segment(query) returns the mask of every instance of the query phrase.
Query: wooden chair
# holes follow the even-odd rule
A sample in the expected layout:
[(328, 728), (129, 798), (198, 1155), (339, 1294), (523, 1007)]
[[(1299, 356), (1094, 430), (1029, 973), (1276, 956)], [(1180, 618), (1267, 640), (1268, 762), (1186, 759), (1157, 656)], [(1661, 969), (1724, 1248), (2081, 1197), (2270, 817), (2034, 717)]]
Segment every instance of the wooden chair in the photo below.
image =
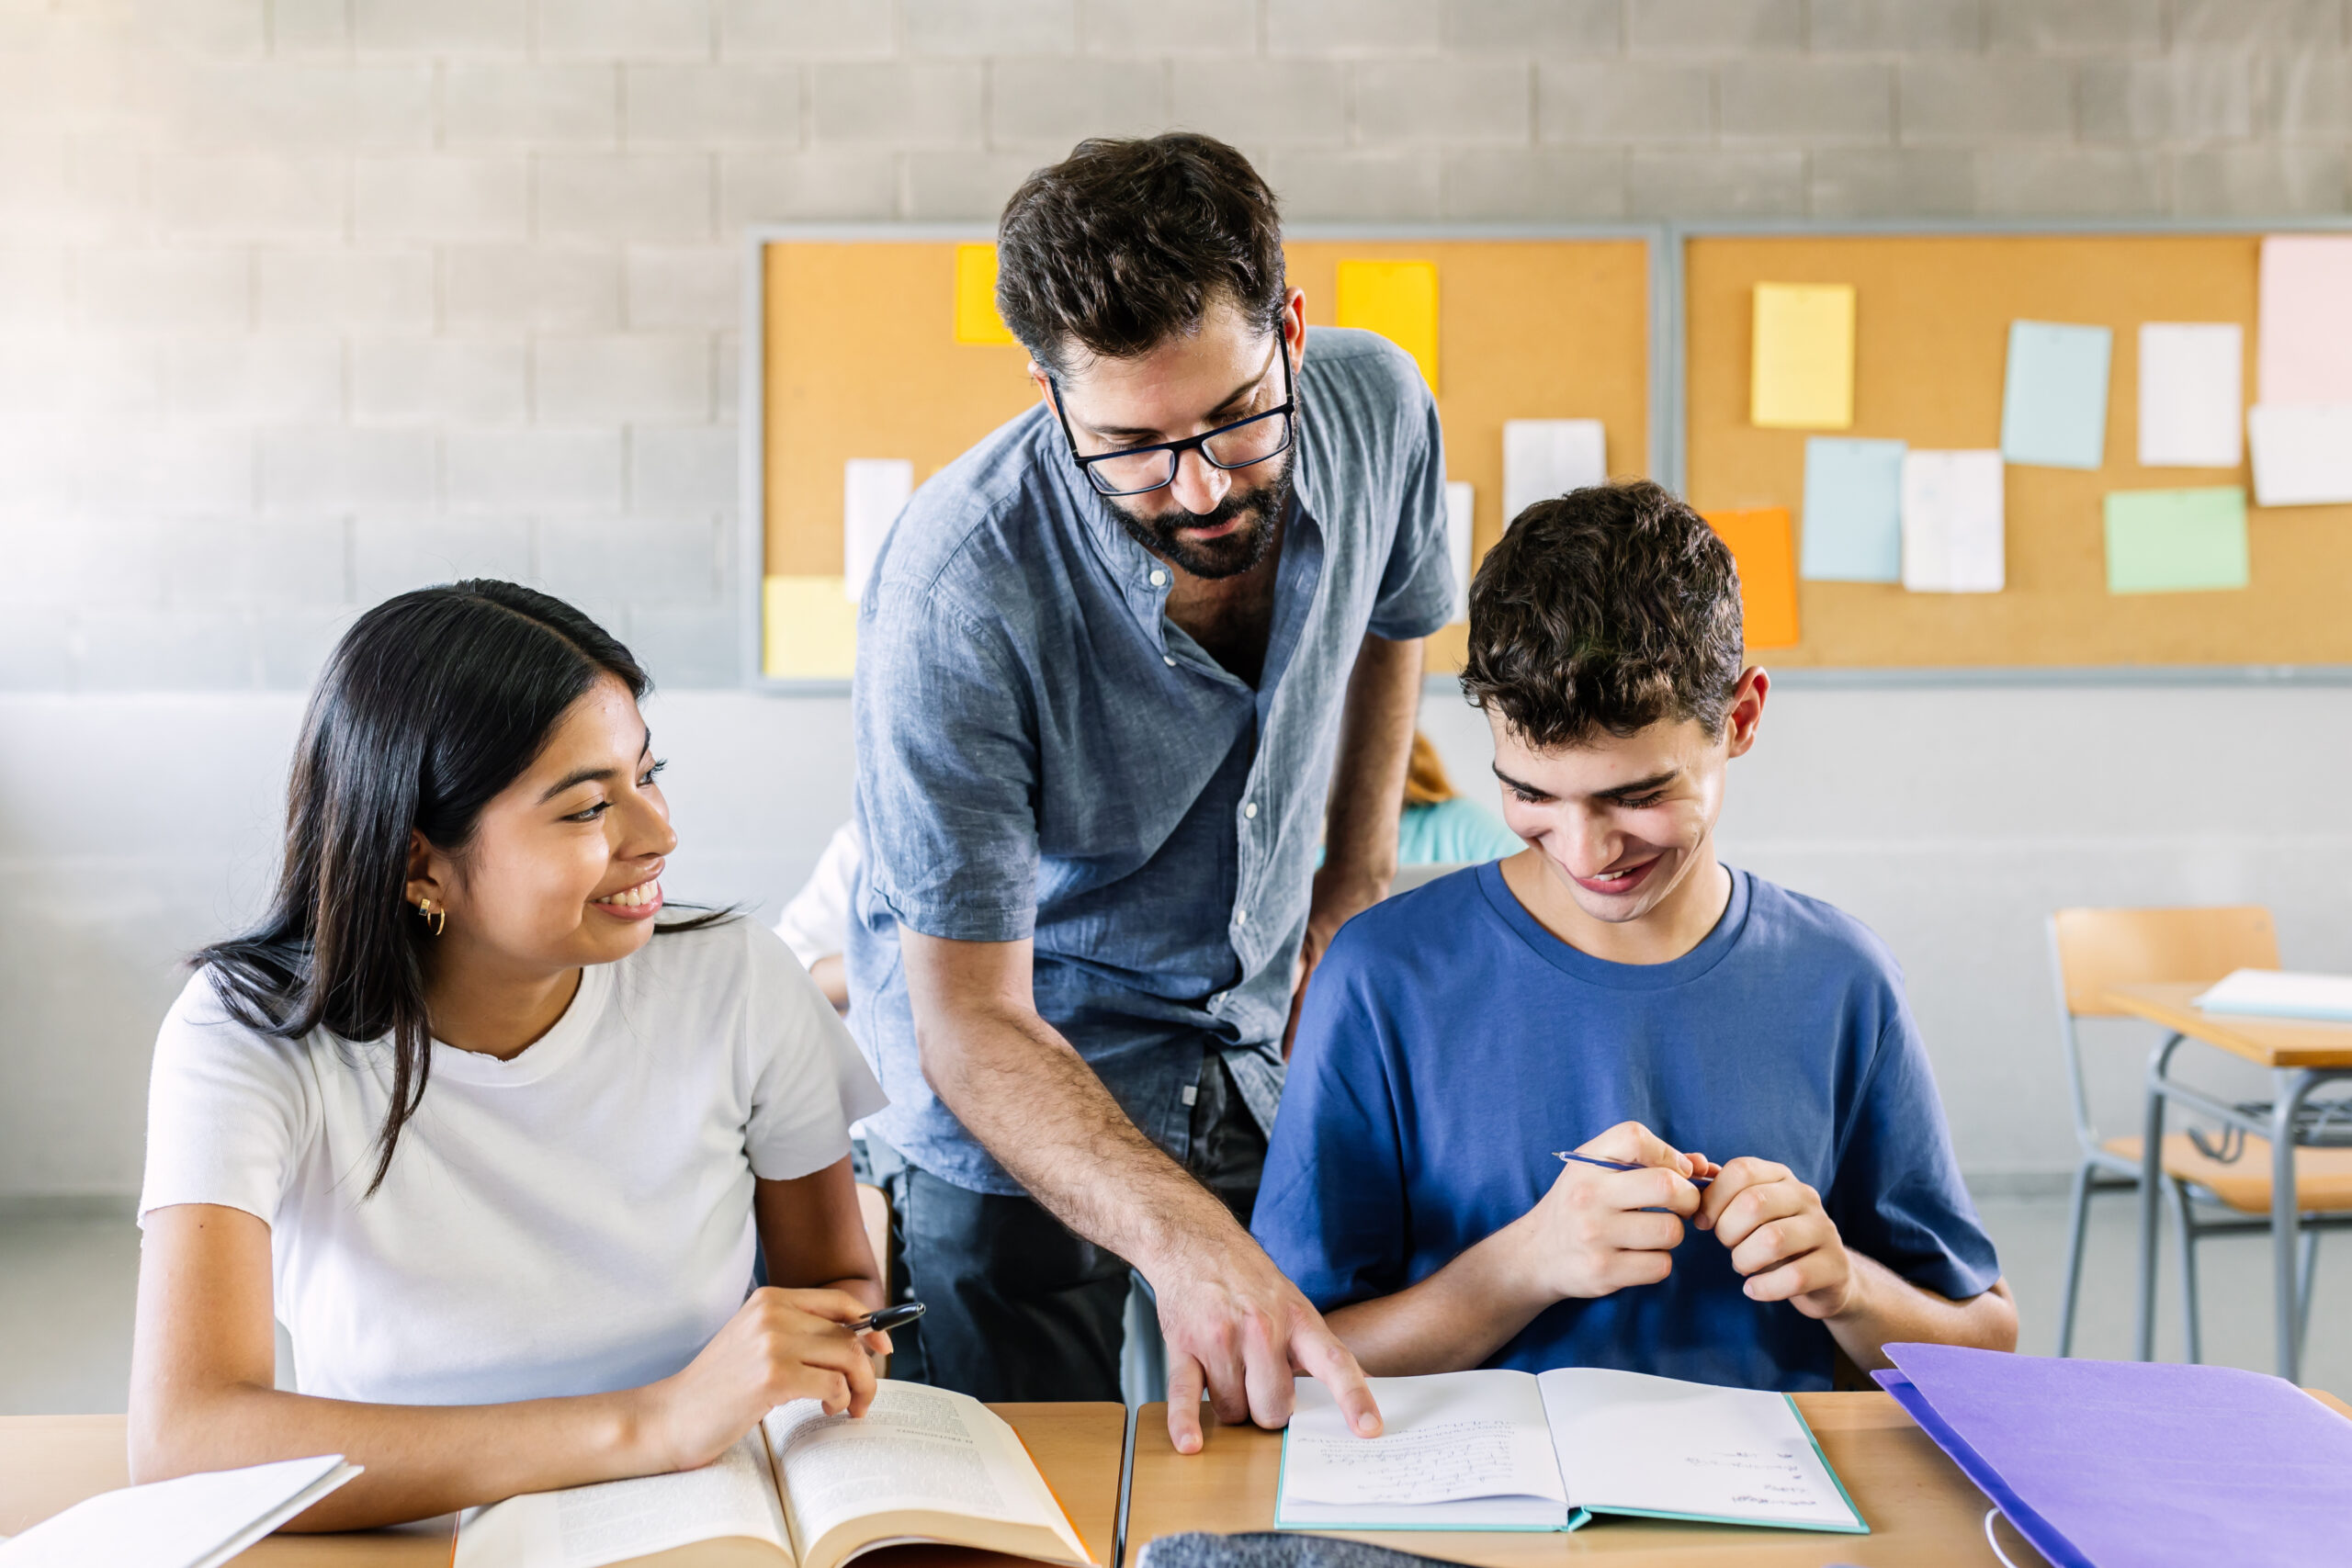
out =
[[(2070, 1355), (2089, 1201), (2100, 1191), (2137, 1190), (2143, 1166), (2144, 1139), (2138, 1136), (2101, 1138), (2091, 1122), (2075, 1022), (2081, 1018), (2128, 1018), (2103, 1000), (2113, 985), (2169, 982), (2211, 984), (2237, 968), (2278, 968), (2276, 930), (2268, 911), (2257, 906), (2207, 908), (2063, 909), (2050, 917), (2049, 932), (2064, 1059), (2080, 1157), (2075, 1179), (2057, 1354)], [(2267, 1141), (2249, 1135), (2238, 1158), (2225, 1162), (2211, 1157), (2186, 1133), (2165, 1137), (2161, 1161), (2176, 1229), (2181, 1238), (2185, 1348), (2190, 1363), (2202, 1359), (2195, 1248), (2199, 1237), (2220, 1233), (2266, 1229), (2271, 1202)], [(2352, 1149), (2308, 1149), (2297, 1153), (2297, 1198), (2301, 1210), (2312, 1213), (2352, 1209)], [(2304, 1228), (2298, 1322), (2306, 1329), (2319, 1231)], [(2233, 1217), (2210, 1218), (2196, 1213), (2196, 1205), (2224, 1209)]]

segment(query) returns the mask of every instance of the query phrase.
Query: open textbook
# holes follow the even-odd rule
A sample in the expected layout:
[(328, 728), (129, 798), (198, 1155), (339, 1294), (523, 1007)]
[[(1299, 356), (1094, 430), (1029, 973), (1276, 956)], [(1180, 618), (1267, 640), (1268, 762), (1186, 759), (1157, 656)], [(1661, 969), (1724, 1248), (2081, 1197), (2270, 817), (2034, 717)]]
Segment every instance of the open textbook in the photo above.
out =
[(1721, 1387), (1608, 1369), (1569, 1368), (1535, 1374), (1504, 1369), (1369, 1381), (1386, 1424), (1382, 1438), (1357, 1438), (1321, 1384), (1300, 1379), (1296, 1412), (1285, 1436), (1275, 1524), (1283, 1529), (1560, 1531), (1577, 1529), (1597, 1512), (1854, 1533), (1869, 1533), (1789, 1395)]
[(950, 1392), (883, 1379), (866, 1416), (828, 1416), (814, 1400), (781, 1405), (721, 1459), (699, 1470), (518, 1496), (460, 1517), (453, 1568), (597, 1568), (619, 1562), (662, 1564), (666, 1568), (831, 1568), (875, 1549), (922, 1542), (974, 1548), (1087, 1568), (1093, 1561), (1013, 1429), (976, 1400)]

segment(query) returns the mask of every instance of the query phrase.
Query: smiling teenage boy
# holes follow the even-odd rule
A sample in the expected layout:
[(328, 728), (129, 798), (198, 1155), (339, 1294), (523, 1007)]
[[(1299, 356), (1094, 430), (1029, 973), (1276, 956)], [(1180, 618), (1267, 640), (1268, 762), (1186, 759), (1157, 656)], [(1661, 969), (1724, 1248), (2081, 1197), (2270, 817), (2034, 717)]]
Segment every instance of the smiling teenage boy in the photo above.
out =
[[(1884, 1343), (1917, 1339), (2013, 1349), (2015, 1306), (1956, 1168), (1936, 1090), (1894, 959), (1868, 929), (1830, 907), (1718, 863), (1713, 838), (1729, 761), (1755, 745), (1770, 679), (1744, 665), (1737, 577), (1727, 548), (1688, 506), (1646, 482), (1587, 489), (1528, 508), (1487, 558), (1474, 583), (1464, 690), (1491, 723), (1506, 818), (1531, 847), (1378, 905), (1339, 933), (1310, 987), (1254, 1221), (1261, 1241), (1371, 1373), (1395, 1375), (1486, 1367), (1608, 1366), (1730, 1385), (1794, 1390), (1831, 1387), (1838, 1353), (1863, 1368), (1885, 1365)], [(1624, 1172), (1555, 1157), (1568, 1150), (1640, 1167)]]

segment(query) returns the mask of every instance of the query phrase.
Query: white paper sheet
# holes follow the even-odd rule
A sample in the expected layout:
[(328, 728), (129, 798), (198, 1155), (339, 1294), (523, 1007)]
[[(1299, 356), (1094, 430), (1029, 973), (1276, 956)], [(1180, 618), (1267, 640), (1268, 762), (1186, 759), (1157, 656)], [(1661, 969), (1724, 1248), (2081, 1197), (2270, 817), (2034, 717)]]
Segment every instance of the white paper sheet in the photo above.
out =
[(2147, 467), (2235, 468), (2242, 460), (2243, 330), (2237, 323), (2148, 322), (2141, 325), (2139, 342), (2139, 462)]
[(844, 592), (851, 601), (861, 601), (868, 577), (888, 532), (910, 498), (913, 485), (913, 464), (906, 459), (851, 458), (844, 463)]
[(1469, 481), (1449, 481), (1445, 487), (1448, 543), (1455, 586), (1450, 619), (1454, 623), (1466, 622), (1468, 615), (1468, 592), (1474, 545), (1475, 487)]
[(1368, 1380), (1384, 1418), (1384, 1435), (1370, 1439), (1354, 1436), (1328, 1391), (1313, 1380), (1300, 1379), (1284, 1457), (1283, 1503), (1345, 1506), (1359, 1519), (1388, 1517), (1400, 1507), (1490, 1498), (1537, 1498), (1554, 1504), (1553, 1514), (1564, 1514), (1565, 1497), (1538, 1389), (1526, 1373), (1480, 1371), (1405, 1379)]
[(1611, 1369), (1576, 1368), (1549, 1371), (1536, 1378), (1571, 1505), (1616, 1510), (1849, 1529), (1858, 1521), (1785, 1395), (1765, 1391), (1714, 1387)]
[(2352, 1021), (2352, 976), (2237, 969), (2194, 999), (2194, 1005), (2206, 1011), (2329, 1021)]
[(2352, 502), (2352, 401), (2330, 405), (2256, 405), (2248, 415), (2256, 503), (2278, 506)]
[(2259, 275), (2258, 402), (2268, 404), (2352, 403), (2352, 235), (2285, 235), (2266, 237), (2262, 245)]
[(1504, 423), (1503, 519), (1506, 528), (1529, 504), (1607, 480), (1603, 423), (1591, 420), (1510, 420)]
[(138, 1564), (141, 1568), (215, 1568), (362, 1472), (338, 1455), (326, 1455), (193, 1475), (101, 1494), (66, 1509), (0, 1544), (0, 1563), (8, 1568), (88, 1568), (95, 1564)]
[(1999, 592), (2005, 586), (2004, 459), (1995, 450), (1927, 451), (1914, 449), (1905, 454), (1903, 466), (1902, 570), (1904, 587), (1912, 592)]

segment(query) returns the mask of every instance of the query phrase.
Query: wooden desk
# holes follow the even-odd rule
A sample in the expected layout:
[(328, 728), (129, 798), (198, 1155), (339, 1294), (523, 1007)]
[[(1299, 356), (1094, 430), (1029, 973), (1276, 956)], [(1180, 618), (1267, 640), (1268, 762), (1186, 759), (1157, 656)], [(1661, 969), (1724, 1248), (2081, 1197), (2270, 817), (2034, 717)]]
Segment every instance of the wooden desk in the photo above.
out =
[[(123, 1416), (0, 1416), (0, 1535), (15, 1535), (87, 1496), (129, 1483)], [(1116, 1522), (1125, 1430), (1125, 1409), (1114, 1403), (1003, 1404), (990, 1407), (1013, 1426), (1094, 1557), (1109, 1568)], [(400, 1529), (331, 1535), (275, 1535), (234, 1560), (254, 1568), (445, 1568), (450, 1557), (449, 1521), (446, 1518)]]
[(2211, 987), (2199, 984), (2137, 984), (2110, 987), (2104, 998), (2112, 1006), (2184, 1036), (2231, 1053), (2265, 1068), (2352, 1068), (2352, 1024), (2274, 1019), (2207, 1012), (2191, 1005), (2192, 998)]
[[(2267, 1142), (2271, 1164), (2269, 1224), (2273, 1247), (2274, 1327), (2278, 1374), (2293, 1382), (2300, 1371), (2301, 1327), (2299, 1305), (2303, 1287), (2296, 1246), (2304, 1226), (2297, 1199), (2295, 1130), (2300, 1111), (2320, 1085), (2352, 1077), (2352, 1025), (2205, 1012), (2190, 1004), (2206, 987), (2198, 984), (2169, 983), (2113, 986), (2102, 998), (2118, 1010), (2148, 1021), (2169, 1032), (2149, 1063), (2140, 1190), (2140, 1231), (2135, 1309), (2135, 1356), (2143, 1360), (2153, 1359), (2158, 1214), (2167, 1108), (2176, 1100)], [(2173, 1053), (2187, 1039), (2217, 1048), (2272, 1072), (2273, 1090), (2268, 1117), (2253, 1116), (2169, 1074)]]
[[(1798, 1393), (1796, 1402), (1872, 1533), (1865, 1537), (1600, 1516), (1580, 1530), (1563, 1534), (1333, 1532), (1401, 1551), (1493, 1568), (1545, 1568), (1590, 1559), (1629, 1568), (1701, 1563), (1781, 1568), (1819, 1568), (1831, 1562), (1909, 1568), (1983, 1568), (1993, 1560), (1984, 1546), (1984, 1517), (1990, 1504), (1888, 1394), (1874, 1393)], [(1167, 1438), (1164, 1405), (1152, 1404), (1139, 1411), (1130, 1489), (1127, 1556), (1131, 1563), (1153, 1538), (1189, 1529), (1232, 1532), (1272, 1529), (1282, 1434), (1250, 1427), (1213, 1428), (1201, 1455), (1178, 1456)], [(2004, 1527), (2002, 1543), (2021, 1568), (2042, 1561)], [(2343, 1404), (2322, 1393), (2323, 1402), (2350, 1416)]]

